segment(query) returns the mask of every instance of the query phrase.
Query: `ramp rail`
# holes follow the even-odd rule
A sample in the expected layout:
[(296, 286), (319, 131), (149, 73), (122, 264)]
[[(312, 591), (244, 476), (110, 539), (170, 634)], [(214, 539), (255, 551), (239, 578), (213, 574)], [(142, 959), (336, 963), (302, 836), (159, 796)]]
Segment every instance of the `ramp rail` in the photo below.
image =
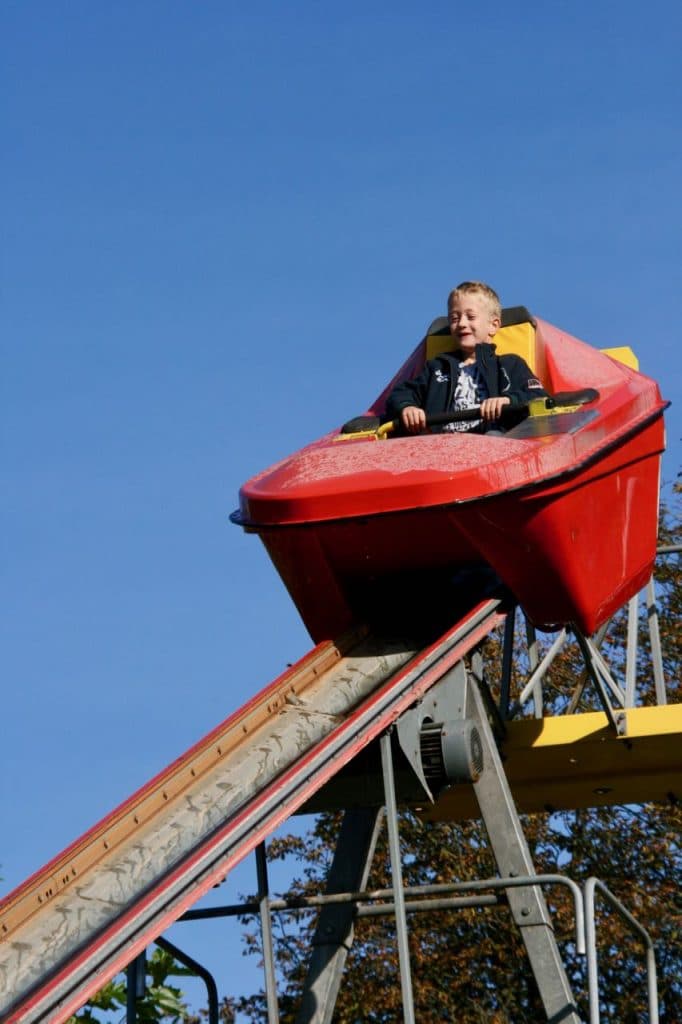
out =
[(479, 602), (435, 643), (422, 650), (409, 638), (373, 637), (360, 630), (337, 642), (318, 646), (180, 759), (13, 893), (0, 905), (0, 1011), (5, 1024), (61, 1023), (180, 916), (299, 807), (355, 754), (378, 736), (504, 618), (500, 596)]

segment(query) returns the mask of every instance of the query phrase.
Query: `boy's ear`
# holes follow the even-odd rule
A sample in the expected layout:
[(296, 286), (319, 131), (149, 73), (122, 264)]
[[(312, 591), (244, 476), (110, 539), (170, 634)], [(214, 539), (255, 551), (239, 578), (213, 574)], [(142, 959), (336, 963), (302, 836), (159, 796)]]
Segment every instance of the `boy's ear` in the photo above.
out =
[(501, 319), (495, 316), (490, 318), (489, 336), (493, 336), (501, 327)]

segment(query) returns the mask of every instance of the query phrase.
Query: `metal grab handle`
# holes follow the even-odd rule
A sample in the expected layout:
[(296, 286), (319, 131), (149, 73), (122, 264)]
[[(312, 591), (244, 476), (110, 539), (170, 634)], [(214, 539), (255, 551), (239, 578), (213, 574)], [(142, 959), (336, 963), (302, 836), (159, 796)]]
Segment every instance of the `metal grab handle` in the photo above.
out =
[(595, 915), (594, 906), (596, 888), (630, 927), (631, 931), (641, 938), (646, 949), (647, 985), (650, 1024), (659, 1024), (657, 980), (654, 948), (650, 937), (646, 931), (610, 890), (597, 877), (590, 877), (586, 882), (584, 888), (586, 948), (587, 962), (590, 1024), (599, 1024), (599, 1002)]

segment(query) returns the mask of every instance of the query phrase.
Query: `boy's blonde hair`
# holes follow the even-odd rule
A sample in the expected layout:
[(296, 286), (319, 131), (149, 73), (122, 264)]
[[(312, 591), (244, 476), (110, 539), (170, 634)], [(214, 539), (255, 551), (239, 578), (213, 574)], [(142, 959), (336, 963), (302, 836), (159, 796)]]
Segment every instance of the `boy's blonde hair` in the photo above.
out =
[(466, 281), (461, 283), (452, 290), (448, 296), (448, 309), (455, 298), (468, 293), (478, 293), (483, 295), (488, 301), (492, 317), (496, 318), (501, 321), (502, 310), (499, 297), (492, 287), (483, 282), (477, 281)]

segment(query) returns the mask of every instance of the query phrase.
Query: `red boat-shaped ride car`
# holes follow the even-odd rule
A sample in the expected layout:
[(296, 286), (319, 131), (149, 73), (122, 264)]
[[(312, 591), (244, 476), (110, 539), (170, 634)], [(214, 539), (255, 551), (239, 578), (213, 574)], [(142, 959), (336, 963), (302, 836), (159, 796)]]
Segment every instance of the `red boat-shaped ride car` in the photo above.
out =
[[(315, 642), (335, 637), (351, 625), (372, 619), (372, 610), (425, 605), (428, 594), (443, 594), (446, 585), (465, 586), (461, 570), (482, 565), (493, 570), (540, 629), (572, 624), (588, 636), (645, 584), (651, 574), (656, 550), (660, 461), (664, 446), (663, 401), (656, 383), (640, 373), (630, 349), (597, 350), (517, 307), (503, 312), (503, 326), (494, 338), (498, 353), (515, 352), (523, 357), (551, 395), (589, 388), (586, 405), (570, 398), (532, 402), (527, 418), (502, 436), (451, 432), (402, 437), (372, 428), (348, 433), (337, 429), (249, 480), (240, 490), (240, 508), (231, 519), (260, 536)], [(367, 412), (381, 418), (389, 392), (395, 384), (418, 373), (426, 360), (452, 347), (446, 320), (440, 317)]]

